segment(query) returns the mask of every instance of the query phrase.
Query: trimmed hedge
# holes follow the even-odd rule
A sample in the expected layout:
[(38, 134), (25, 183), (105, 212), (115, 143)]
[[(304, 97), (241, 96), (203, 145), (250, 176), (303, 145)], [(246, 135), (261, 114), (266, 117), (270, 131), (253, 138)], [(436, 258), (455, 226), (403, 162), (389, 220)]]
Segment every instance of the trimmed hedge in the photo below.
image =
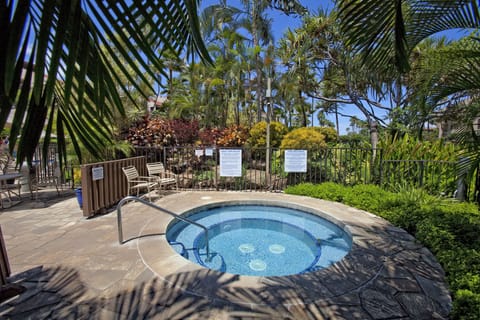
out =
[(291, 194), (307, 196), (340, 202), (372, 213), (384, 218), (393, 224), (406, 230), (431, 251), (445, 270), (453, 300), (452, 319), (480, 319), (480, 212), (475, 204), (452, 201), (431, 196), (422, 190), (405, 188), (396, 193), (386, 191), (377, 186), (367, 185), (345, 186), (329, 182), (315, 185), (307, 183), (288, 187), (284, 192)]

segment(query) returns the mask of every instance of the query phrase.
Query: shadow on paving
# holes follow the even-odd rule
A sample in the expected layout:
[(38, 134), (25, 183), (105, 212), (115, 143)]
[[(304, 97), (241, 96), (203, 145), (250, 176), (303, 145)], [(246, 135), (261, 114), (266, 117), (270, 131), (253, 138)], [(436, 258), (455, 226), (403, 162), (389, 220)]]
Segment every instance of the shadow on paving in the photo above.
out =
[(207, 269), (191, 271), (180, 270), (164, 279), (154, 277), (127, 289), (121, 289), (112, 293), (112, 288), (129, 281), (120, 282), (105, 290), (109, 295), (99, 296), (82, 281), (79, 270), (65, 267), (37, 267), (11, 277), (9, 282), (26, 287), (26, 291), (0, 304), (0, 318), (13, 319), (212, 319), (414, 319), (447, 319), (451, 306), (451, 300), (445, 283), (443, 270), (430, 252), (417, 243), (414, 238), (403, 230), (386, 224), (379, 227), (353, 221), (349, 223), (349, 230), (356, 235), (350, 254), (330, 267), (312, 272), (284, 277), (269, 277), (259, 278), (258, 287), (244, 287), (235, 285), (239, 280), (239, 276)]
[(62, 202), (71, 198), (76, 197), (75, 190), (68, 188), (69, 189), (64, 188), (58, 192), (54, 189), (47, 189), (39, 191), (37, 196), (34, 191), (33, 196), (27, 191), (26, 193), (25, 191), (21, 193), (21, 200), (16, 197), (13, 199), (15, 205), (8, 207), (4, 208), (3, 211), (23, 211), (21, 210), (29, 211), (36, 208), (44, 208), (49, 207)]
[[(271, 306), (265, 305), (270, 302), (267, 297), (263, 297), (261, 291), (244, 289), (229, 293), (235, 301), (240, 299), (243, 303), (234, 303), (197, 296), (172, 287), (169, 283), (156, 278), (138, 285), (134, 289), (121, 291), (111, 298), (92, 297), (76, 270), (62, 267), (49, 268), (37, 267), (12, 277), (10, 281), (25, 287), (26, 291), (0, 304), (0, 317), (6, 319), (146, 319), (152, 318), (159, 319), (240, 319), (244, 318), (267, 319), (322, 319), (321, 312), (315, 305), (299, 309), (294, 306), (288, 308), (282, 305), (281, 301), (277, 301)], [(211, 290), (222, 287), (228, 282), (237, 280), (237, 276), (205, 272), (190, 272), (178, 274), (176, 278), (182, 287), (194, 287), (199, 283), (209, 283)], [(294, 290), (286, 290), (281, 293), (287, 302), (296, 299)]]

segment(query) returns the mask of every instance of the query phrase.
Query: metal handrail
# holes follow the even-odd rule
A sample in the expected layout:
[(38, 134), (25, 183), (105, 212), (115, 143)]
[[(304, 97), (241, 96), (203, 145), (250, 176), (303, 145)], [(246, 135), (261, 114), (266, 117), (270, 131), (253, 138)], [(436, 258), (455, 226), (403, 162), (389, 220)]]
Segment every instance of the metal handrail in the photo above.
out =
[(189, 219), (181, 216), (159, 206), (135, 196), (127, 196), (120, 201), (117, 205), (117, 220), (119, 243), (124, 244), (123, 237), (123, 233), (121, 212), (121, 208), (125, 202), (130, 201), (137, 201), (143, 204), (168, 214), (178, 219), (187, 223), (192, 224), (203, 229), (205, 232), (206, 248), (207, 262), (210, 256), (209, 251), (209, 244), (208, 229), (203, 225)]

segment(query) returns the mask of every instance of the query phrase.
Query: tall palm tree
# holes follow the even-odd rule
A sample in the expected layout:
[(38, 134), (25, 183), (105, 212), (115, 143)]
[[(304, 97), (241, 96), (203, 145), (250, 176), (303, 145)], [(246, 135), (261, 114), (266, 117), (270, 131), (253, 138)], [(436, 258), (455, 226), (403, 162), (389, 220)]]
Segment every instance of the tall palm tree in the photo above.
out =
[[(208, 62), (208, 55), (199, 32), (197, 10), (198, 1), (174, 0), (144, 2), (79, 0), (67, 1), (45, 0), (1, 0), (0, 5), (0, 41), (5, 47), (0, 53), (0, 128), (4, 129), (9, 115), (13, 114), (10, 137), (11, 149), (17, 146), (18, 161), (30, 161), (42, 134), (45, 129), (45, 148), (49, 143), (51, 133), (56, 132), (60, 153), (65, 154), (66, 135), (69, 136), (80, 157), (80, 143), (94, 154), (100, 154), (103, 147), (109, 143), (110, 129), (114, 108), (123, 114), (122, 96), (130, 97), (127, 88), (118, 90), (120, 76), (132, 77), (125, 65), (132, 67), (139, 80), (130, 79), (132, 84), (143, 82), (152, 85), (144, 74), (156, 79), (158, 73), (166, 74), (161, 58), (161, 53), (168, 49), (178, 54), (185, 48), (193, 48), (200, 57)], [(114, 60), (107, 62), (107, 55)], [(155, 48), (161, 48), (159, 55)], [(106, 54), (101, 48), (107, 48)], [(114, 59), (120, 55), (123, 59)]]
[(240, 123), (240, 98), (243, 94), (241, 77), (242, 73), (242, 68), (247, 66), (243, 63), (246, 59), (245, 44), (247, 38), (238, 31), (242, 27), (240, 18), (244, 13), (241, 9), (229, 6), (222, 0), (222, 3), (205, 8), (201, 15), (200, 21), (203, 33), (209, 46), (209, 51), (215, 60), (215, 69), (216, 77), (222, 80), (222, 87), (214, 91), (221, 94), (221, 98), (218, 102), (223, 109), (216, 112), (217, 116), (221, 119), (220, 126), (226, 126), (230, 116), (230, 107), (233, 111), (233, 120), (238, 126)]
[(273, 41), (271, 27), (271, 19), (268, 18), (265, 13), (266, 9), (270, 7), (272, 1), (268, 0), (241, 0), (245, 10), (245, 17), (243, 20), (243, 26), (248, 30), (252, 37), (252, 44), (255, 54), (255, 86), (257, 106), (257, 121), (261, 121), (264, 99), (264, 84), (262, 64), (262, 60), (260, 54), (263, 47), (264, 47)]
[(173, 89), (173, 83), (174, 73), (177, 72), (181, 71), (183, 61), (179, 58), (178, 53), (175, 52), (171, 50), (164, 50), (162, 56), (162, 61), (164, 65), (168, 71), (167, 82), (167, 91), (166, 89), (167, 98), (169, 98), (172, 93)]
[[(217, 43), (217, 52), (215, 56), (219, 64), (229, 68), (224, 74), (225, 86), (228, 90), (229, 105), (234, 104), (235, 122), (239, 123), (240, 119), (239, 104), (239, 96), (244, 95), (242, 88), (245, 83), (251, 87), (247, 91), (255, 91), (257, 120), (261, 119), (263, 108), (265, 82), (264, 73), (266, 72), (262, 57), (263, 48), (272, 41), (270, 21), (265, 13), (267, 8), (280, 1), (258, 0), (242, 0), (242, 8), (229, 7), (224, 0), (220, 4), (207, 7), (202, 13), (201, 25), (208, 42)], [(249, 47), (253, 57), (253, 69), (246, 65), (251, 58), (245, 47)], [(253, 80), (241, 78), (246, 74), (255, 76)], [(241, 67), (247, 67), (248, 72), (243, 73), (237, 70)]]
[(291, 83), (294, 84), (294, 89), (296, 96), (295, 103), (301, 118), (301, 125), (306, 127), (308, 123), (308, 118), (306, 104), (303, 95), (311, 86), (313, 79), (313, 75), (310, 63), (311, 54), (310, 53), (311, 47), (309, 44), (308, 38), (291, 30), (287, 30), (284, 35), (284, 36), (279, 42), (278, 48), (276, 53), (281, 63), (286, 69), (286, 73), (283, 77), (288, 78)]

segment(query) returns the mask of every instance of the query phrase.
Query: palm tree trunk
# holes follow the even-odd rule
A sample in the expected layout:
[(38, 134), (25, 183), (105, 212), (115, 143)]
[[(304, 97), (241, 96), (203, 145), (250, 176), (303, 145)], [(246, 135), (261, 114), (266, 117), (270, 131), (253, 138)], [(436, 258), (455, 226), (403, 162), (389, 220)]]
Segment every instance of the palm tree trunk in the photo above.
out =
[(338, 107), (336, 103), (335, 106), (335, 117), (336, 125), (337, 135), (340, 136), (339, 125), (339, 120)]
[[(257, 112), (257, 122), (260, 122), (262, 120), (263, 102), (263, 96), (262, 73), (262, 68), (260, 64), (260, 56), (258, 52), (255, 55), (255, 61), (256, 83), (256, 90)], [(259, 45), (258, 31), (257, 20), (257, 14), (256, 8), (257, 6), (254, 0), (252, 7), (252, 13), (251, 11), (252, 20), (252, 27), (253, 45), (256, 49)]]
[(305, 106), (302, 100), (302, 91), (300, 90), (298, 90), (298, 97), (301, 108), (302, 118), (302, 125), (303, 127), (307, 127), (308, 124), (307, 121), (307, 116), (308, 118)]
[(379, 139), (378, 134), (378, 123), (374, 120), (371, 119), (367, 122), (369, 123), (370, 131), (370, 137), (372, 148), (372, 156), (374, 160), (376, 156), (376, 151), (378, 144)]
[(257, 120), (259, 123), (262, 119), (263, 103), (263, 96), (262, 75), (262, 69), (259, 62), (260, 61), (258, 53), (255, 58), (256, 69), (257, 77), (256, 90), (257, 110)]

